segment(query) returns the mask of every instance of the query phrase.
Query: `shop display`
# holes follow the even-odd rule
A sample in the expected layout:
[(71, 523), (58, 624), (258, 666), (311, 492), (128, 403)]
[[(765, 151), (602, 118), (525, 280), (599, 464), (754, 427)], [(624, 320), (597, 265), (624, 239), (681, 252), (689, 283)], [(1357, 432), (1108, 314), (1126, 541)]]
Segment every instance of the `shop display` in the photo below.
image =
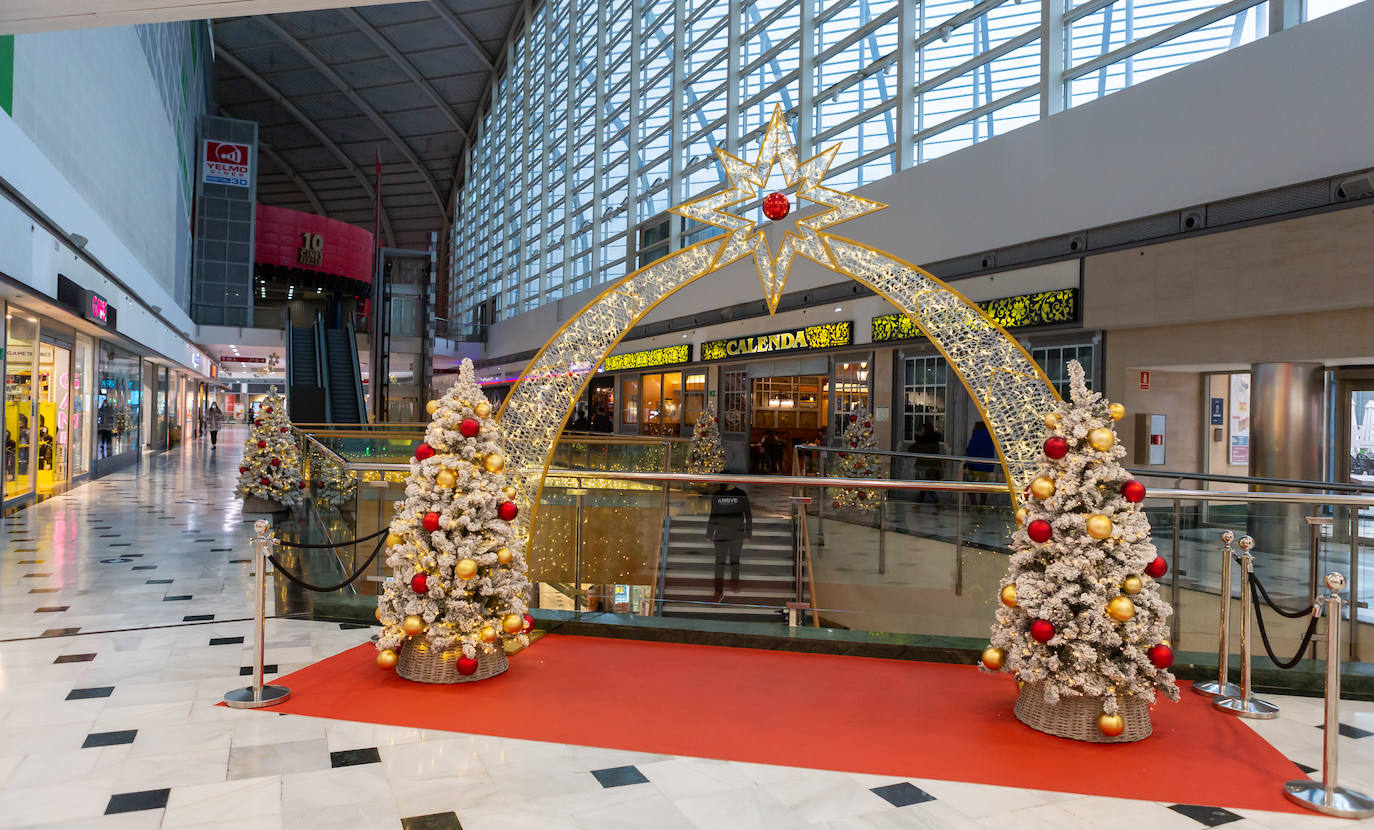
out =
[(1006, 671), (1023, 683), (1015, 710), (1017, 718), (1038, 731), (1093, 742), (1137, 741), (1150, 735), (1149, 707), (1159, 690), (1175, 701), (1179, 692), (1168, 669), (1174, 658), (1166, 637), (1170, 606), (1162, 599), (1155, 579), (1164, 574), (1150, 536), (1149, 521), (1139, 505), (1145, 490), (1119, 463), (1126, 453), (1111, 426), (1120, 416), (1096, 393), (1087, 392), (1082, 366), (1070, 363), (1071, 405), (1063, 405), (1044, 419), (1049, 435), (1025, 509), (1026, 522), (1014, 534), (1009, 574), (1002, 579), (991, 644), (981, 663), (988, 671)]
[(303, 504), (305, 483), (301, 478), (298, 452), (286, 414), (284, 397), (273, 386), (259, 410), (251, 436), (245, 444), (245, 453), (239, 467), (240, 475), (235, 493), (245, 500), (245, 512), (272, 512), (285, 508), (298, 508)]
[[(853, 408), (847, 416), (848, 425), (840, 439), (834, 475), (839, 478), (862, 479), (874, 479), (887, 478), (887, 471), (877, 455), (867, 452), (878, 449), (871, 418), (866, 408), (860, 405)], [(883, 498), (882, 491), (870, 488), (832, 488), (830, 493), (833, 506), (837, 508), (851, 508), (869, 511), (880, 509)]]
[(504, 672), (507, 666), (502, 637), (521, 646), (527, 645), (531, 622), (527, 615), (530, 584), (525, 575), (524, 542), (512, 523), (520, 511), (508, 497), (504, 473), (504, 438), (475, 379), (471, 360), (462, 361), (457, 382), (432, 408), (432, 419), (411, 463), (405, 501), (399, 504), (387, 538), (387, 563), (394, 573), (384, 584), (377, 615), (383, 626), (377, 642), (379, 666), (420, 682), (455, 683), (483, 679)]
[(721, 444), (718, 420), (713, 403), (701, 412), (696, 422), (687, 459), (687, 472), (697, 474), (713, 474), (721, 472), (725, 469), (725, 454)]

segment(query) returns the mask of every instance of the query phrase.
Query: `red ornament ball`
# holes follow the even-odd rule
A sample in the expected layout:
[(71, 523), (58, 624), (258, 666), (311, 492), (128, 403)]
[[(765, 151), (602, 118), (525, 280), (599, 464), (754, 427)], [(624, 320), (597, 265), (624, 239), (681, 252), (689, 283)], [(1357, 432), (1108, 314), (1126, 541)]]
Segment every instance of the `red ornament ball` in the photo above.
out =
[(464, 437), (471, 438), (476, 437), (480, 431), (481, 426), (479, 421), (474, 418), (466, 418), (460, 423), (459, 430)]
[(762, 203), (762, 209), (764, 214), (768, 219), (776, 221), (785, 218), (790, 212), (791, 206), (790, 201), (786, 195), (780, 192), (774, 192), (765, 197)]
[(533, 629), (534, 625), (534, 618), (528, 613), (523, 614), (524, 624), (523, 631), (529, 631)]
[(1141, 502), (1145, 498), (1146, 492), (1145, 486), (1137, 480), (1132, 479), (1124, 483), (1121, 488), (1121, 494), (1128, 502), (1137, 503)]
[(239, 466), (239, 471), (241, 474), (247, 471), (248, 468), (244, 466)]
[(1052, 527), (1050, 523), (1043, 519), (1036, 519), (1029, 524), (1027, 528), (1027, 532), (1032, 541), (1039, 543), (1047, 542), (1052, 536)]
[(285, 433), (288, 431), (286, 427), (281, 427), (279, 431), (281, 433)]
[(1168, 570), (1168, 563), (1161, 557), (1157, 556), (1153, 561), (1148, 564), (1144, 570), (1146, 574), (1153, 578), (1158, 579), (1164, 576)]
[(1038, 619), (1033, 621), (1030, 627), (1030, 634), (1033, 639), (1042, 644), (1047, 642), (1055, 636), (1056, 632), (1053, 624), (1046, 620)]
[(262, 477), (260, 480), (261, 485), (266, 486), (270, 485), (270, 480), (266, 477)]
[(1161, 643), (1151, 647), (1147, 652), (1148, 659), (1156, 668), (1165, 669), (1169, 668), (1172, 664), (1174, 656), (1170, 647)]
[(462, 675), (469, 676), (475, 673), (478, 667), (478, 660), (462, 656), (456, 662), (457, 671)]
[(519, 510), (517, 505), (512, 501), (505, 501), (498, 506), (498, 516), (503, 520), (508, 521), (512, 521), (517, 517)]
[(266, 409), (265, 407), (265, 412), (270, 415), (273, 411), (272, 407), (267, 407)]
[(412, 579), (410, 584), (413, 591), (418, 594), (423, 594), (427, 593), (427, 575), (423, 573), (417, 573)]
[(425, 460), (435, 455), (435, 449), (426, 443), (420, 443), (416, 448), (414, 453), (416, 458), (421, 461)]
[[(316, 484), (317, 488), (322, 489), (323, 489), (325, 485), (323, 481), (317, 481)], [(304, 486), (304, 483), (301, 485)]]
[(259, 419), (255, 419), (254, 421), (254, 425), (257, 426), (261, 426), (261, 420)]
[(1043, 447), (1045, 454), (1048, 458), (1057, 460), (1063, 458), (1067, 453), (1069, 448), (1068, 443), (1063, 437), (1053, 436), (1045, 440)]
[(304, 481), (300, 481), (298, 485), (299, 490), (300, 489), (306, 489), (307, 485), (308, 484)]
[(275, 467), (279, 467), (281, 464), (280, 459), (276, 458), (272, 458), (270, 462), (271, 466)]
[(432, 511), (425, 514), (422, 520), (423, 529), (429, 532), (434, 532), (440, 529), (440, 517), (438, 513)]
[(267, 445), (265, 440), (261, 440), (257, 442), (257, 447), (260, 449), (265, 449)]
[(855, 415), (849, 415), (848, 418), (849, 422), (853, 423), (857, 421), (857, 416)]

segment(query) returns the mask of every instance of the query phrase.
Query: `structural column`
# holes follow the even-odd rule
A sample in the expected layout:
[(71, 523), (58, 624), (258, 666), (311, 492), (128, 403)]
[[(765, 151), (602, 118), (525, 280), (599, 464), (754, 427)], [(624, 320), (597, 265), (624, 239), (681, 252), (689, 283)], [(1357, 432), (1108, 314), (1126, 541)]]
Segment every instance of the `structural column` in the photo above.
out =
[[(1255, 477), (1322, 481), (1324, 365), (1317, 363), (1265, 363), (1252, 365), (1251, 373), (1250, 426), (1250, 474)], [(1308, 577), (1309, 530), (1303, 516), (1311, 514), (1311, 506), (1254, 504), (1250, 507), (1247, 532), (1257, 540), (1257, 549), (1282, 557), (1282, 572), (1305, 583)], [(1266, 489), (1291, 490), (1287, 486)]]

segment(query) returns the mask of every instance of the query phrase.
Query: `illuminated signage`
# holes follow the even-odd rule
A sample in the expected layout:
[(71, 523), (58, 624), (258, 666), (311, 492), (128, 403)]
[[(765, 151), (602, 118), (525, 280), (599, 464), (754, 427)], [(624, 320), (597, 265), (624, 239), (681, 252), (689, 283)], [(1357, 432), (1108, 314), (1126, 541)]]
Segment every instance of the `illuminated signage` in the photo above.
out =
[(204, 142), (204, 153), (202, 161), (202, 178), (205, 183), (244, 187), (250, 187), (250, 147), (246, 144), (223, 142), (208, 140)]
[(655, 349), (609, 356), (603, 362), (601, 371), (617, 371), (629, 369), (659, 367), (692, 362), (692, 343), (664, 347)]
[(323, 257), (323, 238), (321, 234), (306, 232), (301, 233), (303, 243), (298, 252), (298, 262), (304, 265), (321, 266)]
[(90, 301), (88, 318), (96, 322), (103, 324), (107, 323), (108, 309), (108, 304), (106, 300), (93, 292), (90, 292)]
[(710, 361), (739, 356), (790, 351), (823, 349), (853, 344), (853, 325), (851, 320), (803, 327), (799, 329), (769, 334), (712, 341), (702, 344), (701, 351), (702, 360)]
[[(1079, 291), (1076, 287), (1059, 290), (981, 301), (976, 304), (994, 321), (1006, 329), (1022, 328), (1076, 322), (1078, 318), (1078, 305)], [(913, 339), (923, 336), (914, 322), (903, 314), (897, 313), (872, 317), (872, 341), (879, 342)]]

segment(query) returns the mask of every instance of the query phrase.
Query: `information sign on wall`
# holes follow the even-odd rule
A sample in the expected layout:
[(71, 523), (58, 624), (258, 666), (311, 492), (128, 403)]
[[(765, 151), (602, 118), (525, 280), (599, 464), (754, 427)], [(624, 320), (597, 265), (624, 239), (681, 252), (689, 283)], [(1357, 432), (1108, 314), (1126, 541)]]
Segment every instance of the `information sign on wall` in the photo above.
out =
[(204, 146), (202, 169), (202, 180), (207, 183), (243, 187), (250, 187), (250, 145), (206, 140)]
[(850, 345), (853, 341), (853, 324), (850, 320), (816, 325), (788, 331), (755, 336), (709, 341), (701, 345), (701, 360), (717, 360), (731, 357), (790, 351), (822, 349)]
[(1224, 410), (1224, 398), (1212, 397), (1210, 400), (1211, 411), (1210, 412), (1210, 424), (1213, 426), (1223, 426), (1225, 417)]
[(1248, 373), (1230, 374), (1230, 425), (1229, 464), (1234, 465), (1249, 465), (1250, 377)]

